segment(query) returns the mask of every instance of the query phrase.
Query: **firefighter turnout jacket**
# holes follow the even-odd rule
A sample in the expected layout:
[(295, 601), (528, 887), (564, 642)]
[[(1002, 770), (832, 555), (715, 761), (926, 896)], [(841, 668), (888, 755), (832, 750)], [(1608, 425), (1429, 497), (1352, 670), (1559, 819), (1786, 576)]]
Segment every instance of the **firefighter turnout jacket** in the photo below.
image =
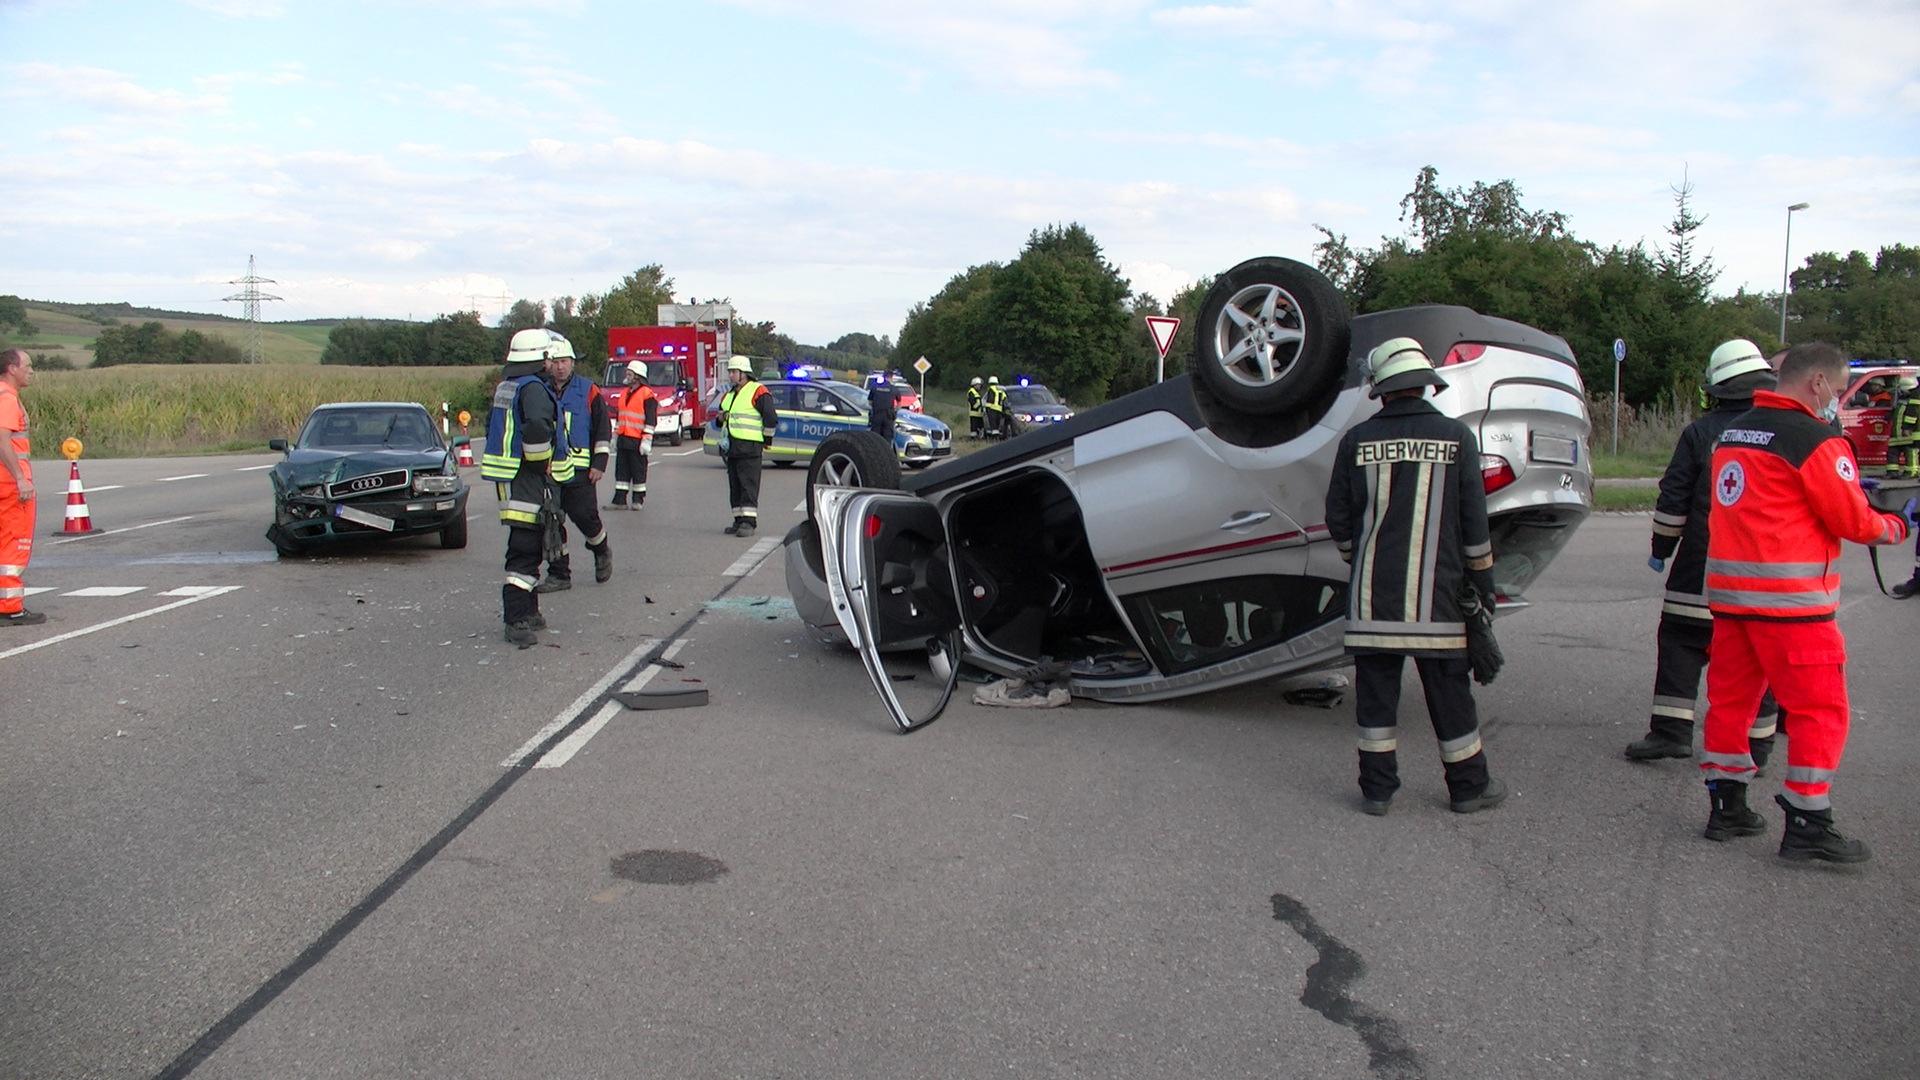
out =
[(605, 401), (592, 381), (576, 374), (563, 385), (552, 387), (561, 412), (560, 441), (566, 451), (564, 461), (556, 448), (553, 473), (555, 481), (562, 484), (583, 483), (589, 481), (589, 470), (606, 471), (611, 450), (611, 418)]
[(770, 392), (759, 382), (749, 379), (736, 388), (729, 389), (720, 401), (719, 408), (722, 423), (732, 446), (740, 448), (736, 452), (759, 452), (759, 448), (771, 441), (777, 422), (777, 415)]
[(1483, 596), (1492, 597), (1492, 554), (1477, 442), (1471, 430), (1419, 397), (1389, 399), (1376, 415), (1349, 431), (1341, 441), (1327, 498), (1326, 514), (1329, 531), (1351, 566), (1345, 646), (1351, 654), (1385, 653), (1430, 657), (1465, 657), (1468, 646), (1459, 595), (1469, 581)]
[(482, 479), (495, 481), (501, 508), (501, 520), (510, 527), (538, 527), (547, 470), (555, 458), (554, 442), (557, 420), (557, 405), (551, 389), (538, 372), (504, 379), (496, 387), (488, 420), (487, 439), (481, 470)]
[(1898, 544), (1908, 536), (1904, 518), (1871, 509), (1860, 488), (1858, 467), (1847, 440), (1800, 402), (1773, 391), (1756, 392), (1753, 407), (1721, 432), (1713, 457), (1711, 523), (1705, 582), (1708, 603), (1715, 619), (1797, 622), (1832, 621), (1837, 610), (1841, 582), (1837, 564), (1842, 539), (1864, 544)]
[(980, 419), (983, 415), (983, 396), (979, 387), (970, 385), (967, 389), (966, 396), (967, 413), (970, 419)]
[(1663, 616), (1710, 624), (1712, 617), (1705, 593), (1709, 509), (1712, 501), (1711, 464), (1716, 441), (1729, 426), (1752, 407), (1752, 398), (1715, 399), (1711, 409), (1684, 428), (1660, 483), (1652, 526), (1651, 555), (1662, 560), (1671, 560), (1662, 612)]

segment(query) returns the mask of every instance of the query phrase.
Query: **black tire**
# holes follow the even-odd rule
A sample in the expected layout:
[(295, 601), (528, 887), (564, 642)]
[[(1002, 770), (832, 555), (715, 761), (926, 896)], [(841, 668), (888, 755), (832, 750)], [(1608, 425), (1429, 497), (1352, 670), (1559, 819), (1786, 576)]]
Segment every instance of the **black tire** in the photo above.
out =
[(828, 436), (816, 448), (808, 468), (806, 487), (806, 509), (808, 517), (812, 518), (814, 489), (817, 483), (875, 489), (896, 490), (901, 487), (900, 465), (893, 446), (871, 431), (857, 430), (836, 432)]
[(1311, 406), (1348, 369), (1350, 342), (1350, 315), (1344, 299), (1332, 283), (1311, 266), (1286, 258), (1262, 257), (1243, 262), (1217, 277), (1203, 300), (1196, 329), (1195, 373), (1215, 400), (1233, 410), (1250, 416), (1277, 417)]
[(780, 458), (782, 459), (770, 459), (770, 463), (775, 467), (785, 469), (793, 466), (798, 463), (792, 459)]
[(678, 428), (671, 434), (667, 438), (668, 445), (676, 448), (682, 445), (684, 437), (683, 435), (684, 427)]
[(439, 533), (441, 549), (453, 550), (464, 549), (468, 541), (468, 524), (463, 506), (456, 515)]

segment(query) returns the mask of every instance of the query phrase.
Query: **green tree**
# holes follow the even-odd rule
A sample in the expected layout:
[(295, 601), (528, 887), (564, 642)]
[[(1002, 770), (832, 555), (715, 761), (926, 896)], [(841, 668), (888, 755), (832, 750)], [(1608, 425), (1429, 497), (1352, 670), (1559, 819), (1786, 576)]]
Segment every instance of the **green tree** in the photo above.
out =
[(421, 363), (433, 366), (456, 365), (474, 365), (498, 363), (504, 355), (504, 349), (496, 349), (497, 335), (483, 326), (477, 312), (463, 311), (442, 315), (427, 324), (421, 332), (423, 355), (419, 358)]
[(37, 327), (30, 321), (23, 302), (19, 296), (10, 295), (0, 295), (0, 332), (4, 332), (8, 327), (12, 327), (23, 338), (31, 337), (38, 333)]
[(1830, 340), (1861, 358), (1920, 358), (1920, 247), (1898, 244), (1882, 247), (1872, 259), (1857, 249), (1843, 257), (1830, 251), (1812, 255), (1791, 276), (1789, 339), (1793, 341)]
[(499, 328), (510, 335), (521, 330), (546, 326), (547, 318), (546, 306), (541, 302), (518, 298), (502, 316), (498, 324)]
[(993, 280), (1003, 267), (995, 262), (971, 267), (951, 279), (932, 299), (915, 305), (908, 315), (892, 353), (893, 367), (902, 369), (924, 354), (934, 366), (929, 374), (929, 384), (939, 386), (963, 386), (973, 377), (1008, 373), (1008, 365), (1000, 359), (989, 341), (992, 318), (990, 306)]
[(859, 332), (853, 332), (841, 336), (825, 346), (826, 350), (851, 353), (861, 356), (879, 358), (887, 356), (890, 351), (890, 344), (870, 334)]
[(658, 323), (658, 305), (673, 303), (674, 280), (666, 275), (661, 264), (653, 263), (641, 267), (626, 276), (601, 299), (602, 329), (615, 326), (644, 326)]
[(1085, 228), (1076, 223), (1034, 231), (1020, 257), (996, 274), (988, 298), (994, 317), (993, 340), (998, 352), (1022, 371), (1032, 371), (1060, 392), (1084, 400), (1104, 400), (1110, 384), (1130, 349), (1127, 303), (1130, 285), (1104, 257), (1098, 244)]

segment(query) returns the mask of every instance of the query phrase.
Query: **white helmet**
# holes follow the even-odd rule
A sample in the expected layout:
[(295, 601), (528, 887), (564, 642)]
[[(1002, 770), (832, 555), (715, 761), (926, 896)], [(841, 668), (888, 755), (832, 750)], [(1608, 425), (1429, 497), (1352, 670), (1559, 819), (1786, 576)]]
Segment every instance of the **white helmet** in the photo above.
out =
[(1369, 396), (1375, 399), (1389, 392), (1428, 386), (1444, 390), (1447, 384), (1435, 372), (1432, 362), (1419, 342), (1411, 337), (1397, 337), (1382, 343), (1371, 350), (1367, 360), (1367, 379), (1370, 385)]
[(751, 359), (743, 355), (737, 355), (727, 360), (726, 371), (731, 372), (737, 371), (751, 375), (752, 370)]
[(989, 376), (987, 380), (988, 384), (997, 385), (999, 381), (997, 376)]
[(575, 358), (575, 352), (568, 339), (556, 332), (545, 328), (531, 328), (516, 332), (512, 338), (506, 362), (510, 364), (531, 361), (542, 361), (559, 358)]
[(975, 386), (982, 385), (982, 379), (976, 375), (970, 381), (970, 385)]
[(1910, 375), (1903, 375), (1896, 378), (1895, 388), (1899, 393), (1910, 393), (1920, 388), (1920, 378)]
[(1707, 366), (1705, 375), (1707, 386), (1717, 386), (1740, 375), (1756, 372), (1770, 372), (1772, 368), (1756, 345), (1747, 339), (1732, 339), (1716, 347), (1711, 354)]

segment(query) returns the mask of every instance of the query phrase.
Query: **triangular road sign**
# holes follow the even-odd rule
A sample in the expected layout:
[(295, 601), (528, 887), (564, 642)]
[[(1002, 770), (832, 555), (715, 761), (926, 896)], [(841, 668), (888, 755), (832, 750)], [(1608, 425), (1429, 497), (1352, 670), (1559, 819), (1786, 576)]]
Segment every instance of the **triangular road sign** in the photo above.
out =
[(1160, 358), (1164, 360), (1181, 323), (1179, 317), (1147, 316), (1146, 321), (1159, 353)]

